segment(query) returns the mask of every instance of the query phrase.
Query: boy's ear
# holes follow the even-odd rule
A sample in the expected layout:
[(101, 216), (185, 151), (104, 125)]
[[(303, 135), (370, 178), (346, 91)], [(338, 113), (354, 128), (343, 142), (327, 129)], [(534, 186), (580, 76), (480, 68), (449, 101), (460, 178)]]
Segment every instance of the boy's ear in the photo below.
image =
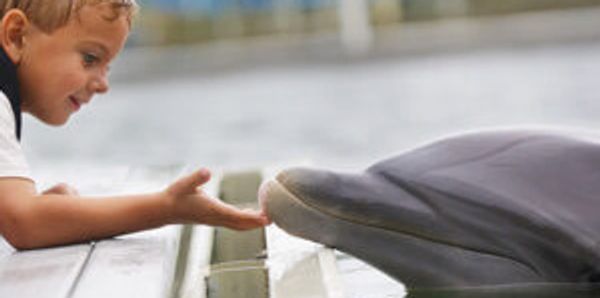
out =
[(2, 46), (12, 62), (18, 65), (22, 58), (26, 34), (30, 24), (29, 20), (25, 14), (19, 9), (10, 9), (4, 16), (1, 21), (0, 41)]

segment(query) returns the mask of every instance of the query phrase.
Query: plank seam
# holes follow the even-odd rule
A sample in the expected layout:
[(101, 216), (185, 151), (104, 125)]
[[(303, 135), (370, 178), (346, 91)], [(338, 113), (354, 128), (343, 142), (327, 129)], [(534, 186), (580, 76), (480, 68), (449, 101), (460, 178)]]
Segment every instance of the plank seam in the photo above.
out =
[(65, 297), (68, 298), (72, 298), (78, 285), (81, 280), (84, 273), (85, 269), (89, 263), (92, 255), (95, 250), (96, 246), (96, 242), (95, 241), (90, 243), (90, 248), (83, 263), (82, 263), (74, 280)]

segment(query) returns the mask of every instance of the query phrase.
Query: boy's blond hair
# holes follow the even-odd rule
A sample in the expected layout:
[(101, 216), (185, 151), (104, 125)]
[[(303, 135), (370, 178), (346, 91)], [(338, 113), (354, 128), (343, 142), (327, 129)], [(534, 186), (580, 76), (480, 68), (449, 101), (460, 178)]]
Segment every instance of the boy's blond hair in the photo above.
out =
[(31, 22), (45, 32), (49, 33), (67, 24), (70, 19), (77, 15), (80, 9), (85, 6), (89, 5), (108, 4), (112, 11), (111, 15), (104, 16), (107, 20), (115, 19), (121, 16), (125, 15), (130, 23), (138, 7), (135, 0), (0, 0), (0, 20), (10, 9), (18, 9), (24, 12)]

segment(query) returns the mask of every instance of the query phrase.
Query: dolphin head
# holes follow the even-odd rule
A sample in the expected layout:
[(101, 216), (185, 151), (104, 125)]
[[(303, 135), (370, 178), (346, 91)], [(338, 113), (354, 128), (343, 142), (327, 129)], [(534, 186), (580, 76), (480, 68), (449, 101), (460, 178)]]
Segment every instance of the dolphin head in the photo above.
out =
[(292, 234), (337, 248), (362, 259), (401, 281), (409, 288), (455, 288), (540, 283), (565, 283), (588, 284), (600, 282), (600, 223), (598, 215), (600, 190), (598, 164), (600, 160), (600, 143), (595, 139), (546, 131), (504, 130), (500, 131), (479, 132), (447, 138), (382, 161), (359, 173), (339, 173), (327, 170), (295, 168), (285, 170), (263, 186), (261, 199), (269, 215), (277, 225)]
[[(540, 245), (536, 237), (519, 230), (520, 216), (493, 208), (477, 215), (480, 206), (467, 206), (458, 198), (450, 198), (450, 194), (434, 191), (410, 181), (400, 181), (376, 171), (367, 171), (359, 173), (338, 173), (326, 170), (303, 168), (292, 168), (281, 172), (276, 178), (262, 184), (260, 199), (272, 220), (283, 229), (294, 235), (333, 247), (362, 259), (402, 282), (410, 289), (429, 288), (458, 288), (530, 283), (571, 282), (560, 277), (553, 279), (545, 272), (540, 272), (540, 267), (525, 258), (527, 254), (518, 250), (529, 241), (533, 246)], [(489, 234), (498, 230), (516, 234), (515, 239), (499, 239)], [(476, 217), (475, 222), (468, 220), (461, 222), (459, 216)], [(506, 226), (508, 222), (515, 222), (510, 226)], [(547, 257), (554, 255), (550, 250)], [(494, 213), (503, 213), (501, 217)]]

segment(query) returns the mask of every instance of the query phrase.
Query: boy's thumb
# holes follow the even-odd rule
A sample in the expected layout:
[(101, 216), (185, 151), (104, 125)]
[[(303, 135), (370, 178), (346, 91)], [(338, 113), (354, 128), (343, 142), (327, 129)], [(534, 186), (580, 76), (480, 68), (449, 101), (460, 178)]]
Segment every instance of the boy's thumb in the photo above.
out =
[(203, 169), (198, 170), (189, 175), (179, 179), (175, 184), (174, 187), (178, 192), (188, 193), (193, 192), (200, 186), (204, 184), (210, 180), (211, 175), (208, 169), (203, 168)]

